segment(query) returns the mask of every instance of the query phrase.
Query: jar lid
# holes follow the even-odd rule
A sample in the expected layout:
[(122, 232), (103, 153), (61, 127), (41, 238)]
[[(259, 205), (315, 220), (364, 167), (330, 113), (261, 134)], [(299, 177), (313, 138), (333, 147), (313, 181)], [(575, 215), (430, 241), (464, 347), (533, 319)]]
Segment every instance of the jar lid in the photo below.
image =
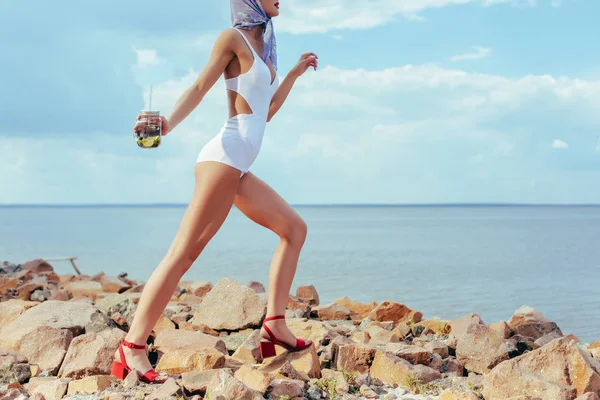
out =
[(160, 114), (160, 112), (159, 111), (149, 110), (142, 110), (140, 113), (140, 114), (145, 115), (159, 116)]

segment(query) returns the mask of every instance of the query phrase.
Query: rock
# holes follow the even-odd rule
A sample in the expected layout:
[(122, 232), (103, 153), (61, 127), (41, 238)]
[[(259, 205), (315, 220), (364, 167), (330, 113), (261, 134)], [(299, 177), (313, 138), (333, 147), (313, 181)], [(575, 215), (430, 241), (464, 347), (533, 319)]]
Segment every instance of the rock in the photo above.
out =
[(31, 377), (31, 371), (28, 364), (28, 360), (22, 355), (18, 353), (10, 351), (0, 350), (0, 384), (9, 384), (15, 381), (22, 383), (26, 382)]
[(51, 294), (50, 290), (46, 289), (42, 290), (37, 290), (32, 293), (30, 297), (30, 300), (36, 302), (42, 302), (47, 300), (51, 298)]
[(16, 319), (22, 314), (29, 309), (39, 304), (33, 301), (26, 301), (18, 299), (12, 299), (4, 302), (0, 302), (0, 328), (10, 323)]
[(21, 391), (21, 390), (13, 388), (14, 389), (9, 389), (8, 388), (6, 392), (0, 392), (0, 400), (28, 400), (28, 397), (24, 395)]
[(184, 286), (187, 292), (195, 296), (199, 297), (203, 297), (211, 291), (213, 287), (211, 283), (207, 281), (195, 281), (185, 285)]
[(487, 373), (504, 360), (509, 360), (509, 351), (502, 335), (495, 331), (484, 325), (473, 324), (469, 326), (465, 334), (459, 337), (456, 350), (456, 355), (459, 362), (462, 365), (468, 370), (481, 374)]
[(259, 282), (255, 281), (250, 281), (247, 285), (249, 288), (253, 290), (257, 293), (266, 293), (266, 290), (263, 284)]
[(66, 393), (68, 385), (71, 379), (67, 378), (60, 379), (52, 377), (46, 378), (31, 378), (29, 385), (29, 393), (32, 397), (36, 395), (41, 396), (46, 400), (61, 400)]
[[(296, 337), (308, 339), (311, 339), (317, 349), (319, 349), (339, 335), (338, 333), (334, 332), (332, 328), (323, 322), (313, 320), (295, 319), (291, 319), (286, 321), (288, 327)], [(277, 345), (278, 351), (280, 351), (280, 349)]]
[(123, 316), (129, 325), (132, 323), (135, 313), (137, 307), (131, 299), (125, 295), (116, 293), (113, 293), (108, 295), (104, 298), (96, 302), (96, 307), (99, 309), (101, 313), (107, 317), (111, 317), (113, 314), (118, 313)]
[(38, 365), (34, 365), (30, 364), (31, 377), (38, 377), (41, 373), (42, 372), (39, 366)]
[(462, 336), (466, 333), (469, 326), (474, 324), (477, 325), (485, 325), (483, 321), (480, 316), (474, 313), (472, 313), (462, 317), (451, 322), (451, 334), (457, 338)]
[(375, 356), (375, 349), (371, 346), (360, 344), (344, 344), (336, 347), (332, 363), (338, 371), (345, 370), (349, 372), (368, 373), (373, 360)]
[(269, 374), (247, 365), (243, 365), (234, 373), (234, 377), (236, 378), (250, 388), (258, 392), (262, 395), (265, 394), (271, 382), (272, 378)]
[(203, 370), (223, 367), (225, 363), (225, 356), (227, 352), (224, 342), (218, 338), (198, 332), (167, 329), (159, 333), (154, 344), (160, 355), (158, 363), (156, 367), (157, 371), (172, 374), (179, 374), (193, 370)]
[(564, 336), (560, 333), (560, 331), (555, 330), (537, 339), (534, 343), (536, 347), (540, 347), (551, 342), (552, 340), (557, 339)]
[(220, 338), (226, 345), (228, 352), (234, 353), (248, 338), (252, 333), (254, 331), (250, 331), (238, 332), (233, 332), (226, 336), (221, 336)]
[(464, 375), (464, 370), (463, 366), (459, 363), (457, 359), (453, 357), (450, 357), (443, 360), (441, 366), (439, 370), (444, 376), (448, 376), (461, 377)]
[(191, 371), (198, 371), (222, 368), (225, 366), (225, 355), (220, 351), (213, 348), (206, 347), (193, 350), (183, 349), (165, 353), (160, 358), (155, 370), (160, 373), (165, 373), (171, 375), (180, 374)]
[(364, 333), (368, 333), (369, 337), (368, 341), (366, 343), (372, 344), (376, 344), (385, 345), (389, 343), (397, 343), (400, 341), (399, 337), (395, 333), (381, 327), (374, 325), (370, 325), (363, 330)]
[(309, 304), (307, 303), (302, 299), (295, 296), (289, 295), (288, 298), (288, 303), (286, 309), (286, 311), (300, 311), (305, 315), (306, 315), (310, 312), (311, 308)]
[(508, 339), (513, 333), (510, 327), (507, 323), (506, 321), (498, 321), (500, 322), (493, 323), (489, 325), (489, 328), (499, 333), (504, 339)]
[(427, 343), (424, 348), (431, 353), (438, 354), (440, 355), (442, 359), (448, 358), (449, 354), (449, 350), (448, 345), (443, 342), (439, 341), (433, 341), (428, 343)]
[(185, 293), (179, 297), (178, 301), (181, 303), (190, 305), (193, 304), (198, 304), (202, 303), (203, 299), (202, 297), (196, 296), (192, 294), (186, 293)]
[(335, 300), (334, 303), (344, 307), (351, 311), (353, 313), (358, 314), (361, 319), (363, 319), (369, 315), (373, 309), (377, 306), (377, 302), (372, 302), (368, 304), (358, 302), (351, 300), (348, 296)]
[(241, 330), (250, 327), (259, 326), (266, 313), (266, 306), (253, 290), (227, 278), (222, 278), (215, 286), (205, 297), (203, 302), (199, 305), (197, 313), (194, 320), (216, 330)]
[(11, 290), (16, 290), (17, 286), (18, 286), (18, 282), (16, 279), (0, 276), (0, 295)]
[(598, 394), (590, 392), (588, 392), (576, 398), (575, 400), (600, 400), (600, 396)]
[(540, 311), (533, 308), (529, 306), (524, 305), (515, 311), (508, 324), (512, 328), (517, 326), (534, 322), (550, 322), (543, 315)]
[(192, 314), (188, 312), (180, 312), (182, 313), (177, 313), (172, 315), (168, 318), (178, 326), (182, 324), (184, 324), (192, 318)]
[(267, 391), (269, 398), (276, 399), (292, 399), (298, 397), (302, 395), (305, 384), (303, 380), (283, 379), (273, 379), (271, 382)]
[(512, 396), (526, 395), (532, 392), (543, 399), (564, 400), (571, 400), (587, 392), (600, 392), (600, 363), (594, 360), (567, 337), (557, 339), (536, 350), (529, 352), (518, 357), (501, 363), (485, 376), (483, 395), (488, 400), (495, 400), (506, 399)]
[(131, 288), (131, 286), (127, 284), (120, 279), (116, 277), (103, 276), (100, 280), (101, 286), (103, 291), (109, 293), (121, 293)]
[[(289, 362), (293, 367), (297, 371), (304, 374), (309, 378), (321, 378), (320, 362), (316, 350), (314, 346), (311, 346), (303, 350), (296, 352), (287, 352), (274, 357), (270, 359), (264, 360), (260, 370), (267, 372), (271, 371), (273, 368), (276, 369), (283, 365), (285, 362)], [(299, 379), (296, 377), (289, 377), (293, 379)]]
[(11, 350), (19, 350), (22, 339), (28, 334), (42, 326), (48, 326), (61, 329), (69, 329), (73, 334), (73, 336), (77, 336), (85, 332), (96, 332), (106, 328), (106, 320), (94, 306), (83, 302), (74, 301), (70, 302), (64, 302), (49, 300), (25, 311), (15, 320), (0, 329), (0, 348)]
[(82, 394), (92, 394), (99, 393), (110, 387), (111, 383), (114, 379), (111, 375), (95, 375), (93, 376), (88, 376), (78, 380), (71, 381), (68, 385), (67, 395)]
[(74, 299), (81, 298), (88, 298), (95, 299), (97, 295), (103, 292), (102, 286), (99, 282), (91, 281), (76, 281), (66, 284), (64, 287), (71, 295)]
[(421, 347), (413, 345), (409, 345), (404, 343), (390, 343), (385, 346), (385, 351), (396, 356), (406, 360), (415, 365), (420, 364), (425, 365), (429, 365), (431, 357), (431, 353), (427, 350)]
[(110, 328), (98, 333), (90, 333), (79, 336), (73, 339), (58, 373), (58, 377), (78, 379), (85, 376), (96, 375), (110, 375), (114, 354), (126, 334), (122, 330), (114, 328)]
[(308, 305), (313, 306), (319, 306), (319, 296), (316, 289), (312, 284), (308, 286), (304, 286), (298, 287), (296, 293), (296, 297), (303, 299)]
[(56, 375), (64, 359), (73, 338), (73, 333), (69, 330), (50, 327), (43, 325), (23, 337), (20, 347), (20, 352), (28, 358), (30, 363), (38, 365), (44, 371), (49, 371), (52, 375)]
[(335, 320), (348, 320), (350, 316), (351, 311), (344, 307), (336, 304), (327, 304), (329, 305), (317, 306), (312, 308), (310, 313), (314, 316), (318, 317), (318, 319), (322, 321)]
[(232, 355), (232, 357), (241, 361), (248, 364), (256, 363), (261, 361), (260, 351), (259, 347), (260, 337), (260, 331), (255, 329), (246, 339), (235, 351)]
[(554, 331), (556, 331), (561, 337), (563, 335), (556, 323), (547, 320), (540, 311), (528, 306), (523, 306), (515, 311), (508, 324), (515, 333), (525, 337), (529, 337), (534, 341)]
[(182, 386), (189, 392), (193, 394), (199, 394), (203, 396), (205, 395), (208, 386), (212, 379), (220, 373), (220, 371), (227, 371), (231, 374), (231, 371), (226, 369), (222, 369), (218, 370), (196, 371), (186, 372), (182, 374)]
[(451, 390), (447, 389), (442, 392), (439, 397), (438, 400), (479, 400), (479, 396), (473, 392), (458, 392)]
[(449, 321), (442, 320), (438, 318), (433, 318), (435, 319), (423, 320), (419, 322), (418, 321), (418, 325), (422, 326), (432, 331), (436, 334), (449, 334), (451, 331), (451, 325)]
[(409, 380), (418, 381), (425, 383), (441, 378), (441, 373), (429, 367), (422, 365), (413, 365), (409, 362), (403, 359), (381, 351), (377, 351), (370, 370), (370, 376), (388, 385), (397, 385), (406, 387)]
[(260, 364), (259, 370), (270, 375), (271, 377), (276, 378), (285, 378), (306, 381), (311, 379), (304, 373), (299, 372), (294, 368), (289, 360), (281, 359), (279, 358), (276, 362), (272, 362), (267, 364)]
[(222, 400), (226, 399), (247, 400), (264, 400), (263, 396), (259, 393), (251, 389), (246, 386), (232, 375), (231, 371), (222, 369), (216, 374), (212, 378), (207, 387), (207, 394), (205, 398), (208, 400)]
[(11, 275), (15, 273), (23, 270), (23, 267), (20, 265), (13, 264), (7, 261), (3, 261), (0, 265), (0, 275)]
[(140, 382), (140, 377), (137, 372), (135, 373), (128, 373), (126, 377), (123, 380), (121, 384), (122, 384), (123, 388), (127, 389), (131, 389), (137, 387)]
[(156, 335), (157, 335), (161, 332), (167, 330), (173, 330), (177, 327), (176, 326), (168, 317), (163, 314), (162, 314), (157, 321), (152, 330), (155, 336)]
[(400, 303), (388, 301), (384, 301), (374, 308), (369, 315), (370, 318), (375, 321), (393, 321), (395, 325), (401, 322), (406, 323), (417, 323), (421, 321), (422, 317), (422, 313), (418, 311), (415, 311)]
[(372, 389), (366, 385), (362, 385), (359, 389), (360, 394), (363, 396), (367, 399), (378, 399), (380, 398), (378, 394)]
[(26, 262), (22, 266), (22, 271), (29, 271), (37, 275), (41, 275), (45, 273), (54, 273), (54, 269), (49, 263), (42, 259), (37, 259)]
[(335, 383), (335, 388), (337, 393), (348, 393), (349, 389), (349, 385), (344, 375), (341, 371), (336, 371), (329, 369), (322, 369), (322, 379), (327, 380), (332, 379)]
[(58, 289), (54, 290), (50, 290), (50, 296), (47, 300), (66, 301), (70, 300), (70, 296), (67, 290), (61, 289)]
[(160, 332), (157, 336), (154, 345), (159, 351), (164, 353), (182, 350), (196, 350), (200, 348), (213, 348), (226, 355), (227, 353), (226, 345), (221, 338), (199, 332), (177, 330), (175, 329), (169, 329)]
[(396, 334), (399, 338), (403, 339), (405, 338), (411, 333), (411, 329), (407, 324), (403, 323), (399, 323), (392, 331), (392, 333)]
[(160, 385), (158, 389), (153, 392), (146, 400), (161, 400), (167, 398), (173, 397), (178, 398), (184, 398), (184, 394), (182, 389), (173, 378), (168, 378), (164, 383)]

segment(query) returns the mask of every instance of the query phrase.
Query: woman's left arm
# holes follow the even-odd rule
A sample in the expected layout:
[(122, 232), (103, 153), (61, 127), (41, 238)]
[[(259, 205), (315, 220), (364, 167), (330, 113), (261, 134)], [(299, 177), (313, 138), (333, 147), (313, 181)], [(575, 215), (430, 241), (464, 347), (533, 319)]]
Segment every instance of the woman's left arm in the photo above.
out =
[(282, 106), (290, 92), (296, 80), (306, 72), (306, 70), (312, 66), (316, 72), (318, 61), (318, 56), (314, 53), (310, 52), (302, 55), (296, 65), (286, 76), (282, 81), (272, 98), (269, 109), (267, 120), (268, 123)]

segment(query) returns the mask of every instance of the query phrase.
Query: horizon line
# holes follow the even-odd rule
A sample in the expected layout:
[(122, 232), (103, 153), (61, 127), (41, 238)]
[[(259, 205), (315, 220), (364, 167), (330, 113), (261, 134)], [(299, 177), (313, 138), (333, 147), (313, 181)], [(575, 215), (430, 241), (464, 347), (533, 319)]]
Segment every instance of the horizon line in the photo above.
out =
[[(548, 203), (502, 202), (489, 203), (481, 202), (451, 202), (443, 203), (438, 203), (295, 203), (297, 204), (289, 203), (293, 207), (550, 207), (599, 207), (600, 203)], [(143, 207), (150, 208), (154, 207), (173, 208), (187, 207), (189, 203), (12, 203), (0, 204), (0, 208), (126, 208)]]

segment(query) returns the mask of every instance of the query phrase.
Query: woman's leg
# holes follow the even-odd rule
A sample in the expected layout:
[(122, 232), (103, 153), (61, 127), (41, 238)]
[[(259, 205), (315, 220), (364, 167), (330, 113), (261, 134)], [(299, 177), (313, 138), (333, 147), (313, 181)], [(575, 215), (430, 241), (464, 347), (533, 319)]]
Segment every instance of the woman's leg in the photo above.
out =
[[(251, 173), (247, 173), (240, 181), (234, 203), (237, 208), (253, 221), (271, 230), (281, 238), (273, 256), (270, 269), (268, 288), (267, 316), (281, 315), (285, 314), (292, 282), (295, 274), (300, 253), (306, 239), (307, 227), (302, 218), (271, 187)], [(279, 340), (294, 346), (296, 342), (294, 334), (286, 327), (285, 320), (280, 319), (267, 322), (268, 327)], [(263, 337), (268, 338), (267, 332), (260, 332)]]
[[(222, 163), (212, 162), (202, 162), (195, 165), (195, 188), (192, 198), (180, 224), (178, 231), (166, 255), (151, 275), (144, 288), (131, 326), (125, 340), (142, 346), (146, 341), (154, 326), (170, 300), (180, 280), (221, 226), (229, 212), (235, 197), (240, 177), (240, 171)], [(143, 374), (152, 368), (147, 358), (145, 351), (123, 348), (128, 366)], [(117, 352), (116, 359), (120, 358)]]

